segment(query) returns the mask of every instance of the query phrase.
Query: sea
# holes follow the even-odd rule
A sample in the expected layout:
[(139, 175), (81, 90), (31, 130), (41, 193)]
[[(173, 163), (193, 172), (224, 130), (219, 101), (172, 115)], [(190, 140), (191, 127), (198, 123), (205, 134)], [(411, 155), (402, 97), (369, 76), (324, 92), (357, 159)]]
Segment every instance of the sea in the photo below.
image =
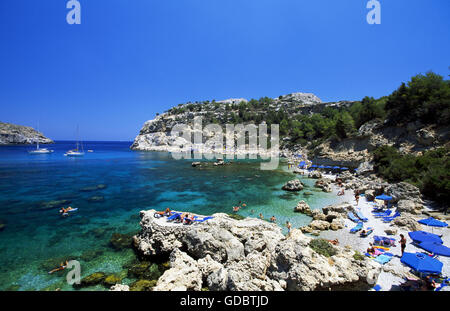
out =
[[(190, 159), (174, 160), (169, 152), (144, 152), (130, 150), (131, 142), (84, 142), (85, 156), (74, 158), (64, 156), (65, 152), (75, 147), (75, 141), (59, 141), (45, 147), (53, 149), (55, 153), (44, 155), (31, 155), (26, 152), (34, 146), (0, 146), (0, 224), (4, 224), (0, 232), (0, 290), (108, 290), (106, 286), (99, 285), (88, 288), (78, 289), (67, 283), (65, 273), (48, 274), (50, 270), (57, 267), (68, 258), (76, 258), (80, 263), (82, 277), (98, 272), (121, 275), (123, 284), (128, 284), (136, 280), (127, 276), (127, 267), (137, 258), (132, 248), (119, 249), (112, 247), (111, 239), (115, 233), (133, 235), (140, 231), (140, 211), (149, 209), (186, 211), (206, 215), (220, 212), (230, 214), (234, 205), (247, 205), (236, 214), (246, 217), (257, 217), (261, 213), (267, 222), (273, 215), (285, 234), (287, 220), (295, 228), (306, 225), (311, 221), (310, 217), (294, 212), (294, 208), (300, 200), (305, 200), (313, 210), (336, 203), (338, 199), (335, 193), (326, 193), (314, 187), (315, 180), (295, 175), (287, 169), (287, 162), (281, 162), (277, 170), (260, 170), (260, 160), (232, 160), (233, 164), (222, 166), (192, 167)], [(299, 193), (286, 192), (281, 189), (284, 183), (297, 176), (307, 187)], [(69, 206), (79, 209), (68, 217), (61, 217), (60, 208)]]

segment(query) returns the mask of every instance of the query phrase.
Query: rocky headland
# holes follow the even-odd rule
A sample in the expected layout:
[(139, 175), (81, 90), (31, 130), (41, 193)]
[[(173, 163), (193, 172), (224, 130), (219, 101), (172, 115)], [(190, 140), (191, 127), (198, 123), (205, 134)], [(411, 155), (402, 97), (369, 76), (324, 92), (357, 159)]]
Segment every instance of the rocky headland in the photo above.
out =
[[(299, 229), (294, 229), (286, 237), (281, 233), (281, 229), (278, 225), (254, 218), (239, 220), (233, 219), (223, 213), (213, 214), (214, 218), (202, 223), (191, 225), (184, 225), (167, 222), (166, 218), (154, 218), (155, 210), (141, 211), (141, 231), (133, 237), (133, 245), (141, 256), (155, 260), (170, 259), (170, 268), (162, 274), (151, 289), (155, 291), (166, 290), (235, 290), (239, 291), (278, 290), (367, 290), (372, 286), (380, 269), (370, 261), (360, 257), (354, 250), (333, 245), (322, 239), (314, 239), (305, 235)], [(128, 290), (126, 286), (115, 285), (111, 290)]]
[(39, 141), (40, 144), (50, 144), (54, 143), (53, 141), (31, 127), (12, 124), (8, 123), (0, 122), (0, 145), (33, 144), (37, 143)]

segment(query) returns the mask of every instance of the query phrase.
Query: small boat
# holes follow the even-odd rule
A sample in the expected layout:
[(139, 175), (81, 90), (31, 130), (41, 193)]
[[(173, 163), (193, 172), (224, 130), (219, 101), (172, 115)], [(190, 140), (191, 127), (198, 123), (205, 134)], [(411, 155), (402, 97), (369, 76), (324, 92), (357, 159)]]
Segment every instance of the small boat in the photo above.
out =
[[(54, 152), (54, 150), (52, 150), (45, 148), (39, 148), (39, 139), (37, 139), (36, 144), (36, 148), (37, 149), (28, 151), (29, 154), (32, 155), (49, 154)], [(38, 132), (39, 130), (39, 124), (38, 126)]]
[(84, 152), (81, 152), (77, 149), (73, 149), (75, 150), (70, 150), (63, 155), (67, 156), (72, 157), (77, 157), (84, 156)]
[[(80, 157), (84, 156), (85, 153), (84, 152), (83, 144), (78, 141), (78, 137), (77, 140), (76, 145), (76, 149), (69, 150), (69, 151), (64, 154), (64, 156), (73, 157)], [(79, 150), (79, 146), (81, 143), (81, 151)], [(77, 127), (77, 138), (78, 136), (78, 125)]]
[(88, 150), (88, 152), (93, 153), (91, 152), (95, 152), (92, 150)]

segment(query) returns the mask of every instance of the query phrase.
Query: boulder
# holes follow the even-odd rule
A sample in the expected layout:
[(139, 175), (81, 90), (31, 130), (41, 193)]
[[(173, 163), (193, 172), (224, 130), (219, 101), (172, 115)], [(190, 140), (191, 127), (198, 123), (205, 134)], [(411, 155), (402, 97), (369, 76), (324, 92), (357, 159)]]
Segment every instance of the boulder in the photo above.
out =
[(326, 221), (322, 220), (314, 220), (308, 225), (314, 230), (318, 230), (322, 231), (327, 230), (330, 228), (330, 223)]
[(423, 209), (423, 204), (415, 201), (413, 200), (409, 200), (403, 199), (398, 201), (397, 206), (397, 211), (402, 213), (406, 212), (407, 213), (418, 215), (421, 214), (421, 210)]
[(388, 235), (397, 235), (397, 229), (393, 228), (387, 228), (389, 229), (385, 229), (384, 232)]
[(299, 191), (303, 190), (304, 186), (301, 182), (300, 180), (296, 179), (289, 181), (283, 185), (282, 189), (286, 191)]
[(364, 195), (366, 199), (366, 200), (371, 202), (375, 200), (375, 191), (373, 190), (366, 190), (364, 193)]
[(108, 287), (112, 286), (121, 282), (122, 281), (122, 277), (119, 276), (114, 274), (113, 274), (106, 276), (104, 280), (103, 279), (103, 284)]
[(152, 291), (155, 286), (157, 282), (156, 280), (138, 280), (134, 282), (129, 286), (129, 291)]
[(294, 212), (297, 212), (305, 214), (309, 216), (312, 216), (312, 212), (310, 206), (303, 200), (301, 201), (300, 201), (294, 209)]
[(309, 178), (319, 179), (323, 177), (322, 176), (321, 172), (317, 171), (311, 171), (308, 175)]
[(158, 280), (156, 285), (153, 289), (153, 291), (184, 291), (189, 290), (200, 291), (202, 287), (202, 273), (199, 268), (197, 262), (191, 257), (178, 249), (174, 249), (170, 255), (170, 264), (171, 268), (165, 272)]
[(315, 183), (315, 187), (322, 189), (322, 191), (327, 192), (332, 192), (331, 184), (331, 180), (324, 178), (319, 178)]
[(404, 215), (398, 217), (393, 220), (393, 224), (399, 227), (405, 227), (410, 231), (420, 231), (422, 230), (422, 226), (418, 223), (416, 219), (415, 219), (410, 215), (406, 214), (402, 214)]
[(386, 187), (385, 192), (389, 195), (393, 197), (393, 198), (392, 202), (395, 203), (400, 201), (401, 200), (412, 200), (418, 203), (423, 203), (421, 196), (420, 190), (417, 187), (410, 184), (406, 182), (399, 182), (401, 183), (391, 184)]
[(103, 283), (104, 279), (106, 278), (106, 274), (102, 272), (98, 272), (91, 274), (81, 279), (80, 284), (73, 284), (74, 287), (79, 288), (92, 286), (97, 285)]

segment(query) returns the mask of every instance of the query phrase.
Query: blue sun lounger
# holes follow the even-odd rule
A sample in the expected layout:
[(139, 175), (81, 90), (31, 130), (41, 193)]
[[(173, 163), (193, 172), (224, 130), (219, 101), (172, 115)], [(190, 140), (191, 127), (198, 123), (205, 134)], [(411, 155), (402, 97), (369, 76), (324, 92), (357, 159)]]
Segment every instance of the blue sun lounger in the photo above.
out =
[(392, 211), (393, 210), (388, 210), (384, 212), (372, 212), (375, 218), (376, 217), (387, 217), (391, 215)]
[(201, 219), (195, 218), (194, 221), (197, 222), (201, 223), (207, 220), (215, 218), (212, 216), (208, 216), (206, 217), (205, 217)]
[(362, 211), (357, 211), (356, 214), (357, 218), (358, 216), (360, 220), (364, 222), (366, 222), (369, 220), (360, 212)]
[(401, 213), (397, 212), (391, 217), (383, 217), (383, 222), (390, 222), (401, 215), (399, 214)]
[(170, 216), (166, 219), (169, 221), (176, 219), (178, 216), (181, 216), (181, 213), (174, 212), (176, 213), (172, 213), (174, 214)]
[(347, 215), (350, 220), (356, 223), (359, 223), (360, 221), (361, 220), (357, 218), (352, 212), (348, 212)]
[(355, 233), (359, 231), (363, 228), (363, 222), (359, 222), (355, 227), (350, 230), (351, 233)]
[(374, 260), (379, 263), (384, 265), (392, 259), (393, 255), (394, 254), (386, 252), (382, 254), (377, 256)]

